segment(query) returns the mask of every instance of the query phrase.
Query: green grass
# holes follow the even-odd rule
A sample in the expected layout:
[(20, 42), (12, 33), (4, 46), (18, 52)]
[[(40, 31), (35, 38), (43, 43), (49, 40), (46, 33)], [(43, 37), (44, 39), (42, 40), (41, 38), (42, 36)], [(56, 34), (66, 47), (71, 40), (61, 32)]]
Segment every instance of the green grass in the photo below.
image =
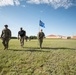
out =
[(9, 50), (3, 50), (3, 46), (0, 39), (0, 75), (76, 75), (76, 40), (67, 40), (55, 39), (57, 40), (53, 39), (44, 39), (43, 45), (43, 49), (39, 49), (39, 45), (38, 40), (33, 40), (26, 42), (25, 40), (25, 43), (24, 48), (21, 48), (20, 45), (19, 40), (12, 40), (14, 39), (10, 40), (9, 46)]

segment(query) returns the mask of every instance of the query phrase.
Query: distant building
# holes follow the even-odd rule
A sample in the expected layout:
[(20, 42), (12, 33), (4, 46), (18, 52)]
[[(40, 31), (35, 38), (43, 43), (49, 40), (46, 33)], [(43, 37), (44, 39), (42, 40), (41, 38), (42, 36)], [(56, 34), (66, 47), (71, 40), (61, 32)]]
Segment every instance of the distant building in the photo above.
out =
[(76, 39), (76, 36), (73, 36), (70, 38), (75, 39)]
[(46, 38), (61, 38), (61, 36), (59, 35), (55, 35), (51, 34), (51, 35), (46, 36)]
[(67, 36), (55, 35), (51, 34), (51, 35), (46, 36), (46, 38), (52, 38), (63, 39), (67, 39)]
[(67, 39), (67, 36), (63, 36), (60, 38), (64, 39)]

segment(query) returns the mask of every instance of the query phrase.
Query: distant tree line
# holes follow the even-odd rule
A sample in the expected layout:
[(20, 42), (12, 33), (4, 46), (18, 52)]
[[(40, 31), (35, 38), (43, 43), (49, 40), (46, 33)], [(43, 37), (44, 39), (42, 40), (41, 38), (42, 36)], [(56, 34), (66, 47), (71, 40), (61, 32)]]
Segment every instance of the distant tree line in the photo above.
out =
[(68, 38), (67, 36), (67, 39), (71, 39), (70, 35)]
[(33, 39), (37, 39), (37, 36), (30, 36), (27, 38)]
[[(37, 36), (26, 36), (25, 40), (26, 39), (37, 39)], [(17, 39), (17, 37), (11, 37), (11, 39)]]
[(11, 37), (11, 39), (17, 39), (17, 37)]

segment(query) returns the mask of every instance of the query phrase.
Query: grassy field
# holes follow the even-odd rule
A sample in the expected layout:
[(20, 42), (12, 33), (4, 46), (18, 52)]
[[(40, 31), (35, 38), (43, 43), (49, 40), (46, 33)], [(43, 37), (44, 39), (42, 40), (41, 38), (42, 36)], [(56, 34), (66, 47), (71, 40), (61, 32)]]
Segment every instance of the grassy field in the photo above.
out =
[(55, 39), (57, 40), (53, 39), (44, 39), (43, 46), (43, 48), (41, 49), (39, 49), (39, 45), (37, 40), (33, 40), (26, 42), (25, 40), (25, 43), (24, 48), (21, 48), (20, 45), (19, 40), (12, 40), (14, 39), (10, 40), (9, 49), (10, 50), (3, 50), (3, 46), (0, 39), (0, 75), (76, 75), (76, 40), (63, 40), (57, 39), (59, 40)]

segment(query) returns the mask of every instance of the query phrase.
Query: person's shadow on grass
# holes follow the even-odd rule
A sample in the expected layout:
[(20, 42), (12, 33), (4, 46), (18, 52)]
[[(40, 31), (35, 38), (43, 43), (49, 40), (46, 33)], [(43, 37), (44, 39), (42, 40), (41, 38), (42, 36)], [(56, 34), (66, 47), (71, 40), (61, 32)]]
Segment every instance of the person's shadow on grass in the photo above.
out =
[(62, 47), (42, 47), (42, 49), (41, 49), (38, 47), (25, 47), (21, 49), (10, 49), (8, 50), (19, 51), (24, 51), (37, 52), (50, 52), (52, 50), (68, 50), (66, 49), (71, 50), (76, 50), (76, 49), (72, 48)]

